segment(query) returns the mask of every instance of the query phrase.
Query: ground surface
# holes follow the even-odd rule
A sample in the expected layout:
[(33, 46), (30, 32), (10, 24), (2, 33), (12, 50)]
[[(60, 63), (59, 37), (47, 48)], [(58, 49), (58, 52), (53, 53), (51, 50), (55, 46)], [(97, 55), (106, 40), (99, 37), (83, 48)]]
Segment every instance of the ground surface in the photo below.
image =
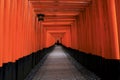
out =
[[(66, 55), (62, 49), (61, 46), (56, 46), (54, 50), (50, 53), (44, 63), (40, 68), (39, 65), (35, 68), (38, 68), (36, 73), (32, 74), (31, 76), (26, 78), (26, 80), (101, 80), (98, 77), (91, 72), (86, 69), (81, 65), (75, 65), (77, 64), (76, 63), (72, 58), (69, 57), (71, 56)], [(77, 67), (79, 66), (79, 70), (75, 67), (77, 66)], [(34, 73), (34, 70), (33, 71)]]

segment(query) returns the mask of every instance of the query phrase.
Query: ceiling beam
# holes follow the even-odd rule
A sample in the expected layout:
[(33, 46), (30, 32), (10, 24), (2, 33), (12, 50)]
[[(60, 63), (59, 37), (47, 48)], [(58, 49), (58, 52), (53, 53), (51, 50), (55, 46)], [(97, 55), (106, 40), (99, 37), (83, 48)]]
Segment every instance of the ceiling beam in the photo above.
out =
[(52, 9), (50, 8), (55, 9), (67, 9), (65, 8), (70, 9), (80, 9), (86, 7), (86, 5), (79, 5), (81, 4), (75, 5), (77, 4), (73, 5), (60, 5), (62, 4), (58, 5), (57, 5), (52, 4), (54, 5), (50, 4), (52, 5), (45, 4), (40, 5), (42, 4), (40, 4), (36, 5), (38, 4), (33, 4), (33, 6), (35, 9), (38, 8), (43, 9), (41, 8), (48, 9), (46, 8)]
[(77, 7), (76, 9), (68, 8), (61, 9), (59, 8), (45, 8), (47, 9), (41, 8), (34, 8), (34, 11), (37, 12), (74, 12), (72, 11), (77, 12), (79, 12), (84, 10), (84, 8), (78, 9)]
[(47, 16), (56, 15), (60, 16), (64, 15), (62, 16), (66, 15), (70, 16), (71, 15), (72, 16), (77, 15), (81, 12), (70, 11), (72, 12), (68, 11), (64, 12), (50, 12), (46, 11), (46, 12), (45, 12), (40, 11), (36, 12), (36, 14), (40, 14), (41, 13), (46, 15)]
[(61, 22), (65, 22), (66, 20), (66, 22), (70, 21), (68, 22), (75, 21), (75, 19), (45, 19), (44, 22), (59, 22), (57, 21)]
[(90, 0), (72, 0), (74, 1), (68, 0), (28, 0), (31, 1), (33, 4), (33, 2), (46, 3), (78, 3), (76, 4), (80, 3), (79, 4), (83, 3), (87, 3), (92, 1)]

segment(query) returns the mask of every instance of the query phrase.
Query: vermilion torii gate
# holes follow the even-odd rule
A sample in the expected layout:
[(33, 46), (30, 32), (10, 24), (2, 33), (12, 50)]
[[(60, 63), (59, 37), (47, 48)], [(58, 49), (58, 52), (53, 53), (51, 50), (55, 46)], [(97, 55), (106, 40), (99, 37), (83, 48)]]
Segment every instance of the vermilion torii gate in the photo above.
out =
[[(120, 15), (119, 17), (120, 12), (119, 8), (120, 2), (119, 0), (0, 0), (0, 67), (4, 67), (3, 66), (4, 63), (13, 62), (13, 63), (22, 58), (25, 56), (29, 55), (36, 51), (41, 50), (47, 46), (48, 47), (52, 45), (50, 44), (56, 43), (54, 39), (49, 37), (51, 33), (60, 33), (64, 32), (66, 34), (63, 39), (62, 41), (63, 45), (65, 45), (74, 49), (76, 49), (83, 52), (88, 53), (99, 56), (106, 59), (110, 59), (119, 61), (120, 59)], [(43, 23), (42, 21), (42, 24), (38, 21), (37, 14), (39, 14), (41, 13), (45, 14), (45, 19)]]

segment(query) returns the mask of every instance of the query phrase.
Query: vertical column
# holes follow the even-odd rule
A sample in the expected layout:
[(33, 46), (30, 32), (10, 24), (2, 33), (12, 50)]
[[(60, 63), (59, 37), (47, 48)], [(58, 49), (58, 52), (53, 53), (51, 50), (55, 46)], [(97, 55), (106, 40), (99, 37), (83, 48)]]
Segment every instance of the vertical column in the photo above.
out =
[(74, 24), (74, 28), (75, 32), (74, 30), (75, 34), (74, 32), (75, 40), (75, 49), (78, 49), (78, 36), (77, 32), (78, 34), (77, 28), (78, 30), (77, 25), (77, 20), (75, 20)]
[(102, 52), (102, 56), (109, 59), (119, 59), (119, 48), (118, 35), (118, 31), (116, 17), (115, 2), (115, 0), (98, 0), (98, 2), (97, 2), (99, 7), (98, 8), (99, 16), (98, 14), (99, 20), (98, 18), (99, 22), (99, 23), (101, 27), (99, 29), (101, 33), (100, 34), (100, 38), (102, 38), (101, 41), (101, 47), (99, 48), (103, 49), (99, 51)]
[(78, 15), (76, 19), (77, 23), (77, 38), (78, 44), (77, 42), (78, 46), (78, 51), (80, 48), (80, 15)]
[(20, 35), (21, 25), (21, 8), (22, 4), (21, 0), (17, 1), (17, 14), (16, 27), (16, 46), (15, 44), (16, 48), (16, 59), (19, 59), (21, 55), (19, 54), (21, 54), (20, 50), (21, 44), (20, 40), (21, 42), (20, 38), (21, 40), (21, 33)]
[(72, 43), (73, 48), (75, 48), (76, 50), (77, 46), (77, 31), (76, 33), (77, 30), (76, 25), (76, 21), (74, 21), (71, 25), (71, 30), (72, 34), (71, 32), (72, 37), (72, 41), (73, 45)]
[[(86, 11), (87, 23), (87, 31), (88, 29), (87, 33), (88, 31), (87, 35), (89, 36), (87, 36), (88, 44), (87, 42), (88, 53), (92, 53), (92, 36), (91, 32), (92, 34), (91, 21), (91, 15), (90, 11), (91, 11), (89, 7), (87, 8), (86, 9), (87, 13)], [(91, 7), (91, 6), (90, 5), (90, 7)]]
[[(100, 36), (101, 35), (101, 29), (100, 28), (103, 26), (100, 26), (100, 17), (99, 17), (100, 12), (99, 12), (98, 4), (99, 4), (98, 0), (93, 1), (92, 9), (91, 10), (94, 18), (93, 25), (94, 26), (94, 31), (95, 33), (93, 34), (94, 35), (94, 51), (96, 55), (102, 56), (102, 54), (101, 54), (101, 41), (103, 41), (101, 40), (103, 38)], [(92, 18), (92, 17), (91, 17)], [(95, 34), (95, 35), (94, 34)]]
[(43, 45), (43, 39), (44, 41), (43, 37), (44, 33), (43, 32), (43, 28), (42, 21), (39, 21), (40, 25), (40, 30), (41, 34), (40, 32), (41, 36), (41, 48), (42, 50), (44, 46)]
[(102, 7), (101, 11), (103, 11), (102, 24), (104, 23), (103, 28), (104, 26), (103, 34), (104, 32), (104, 39), (103, 37), (104, 41), (104, 52), (103, 56), (106, 58), (114, 59), (118, 59), (119, 57), (119, 50), (118, 35), (117, 27), (116, 18), (115, 3), (115, 1), (113, 0), (108, 1), (110, 0), (102, 0), (101, 3)]
[(82, 28), (83, 34), (82, 39), (83, 37), (83, 46), (82, 44), (83, 48), (83, 51), (86, 52), (88, 52), (86, 50), (87, 42), (86, 44), (87, 39), (87, 35), (86, 30), (87, 32), (86, 27), (86, 10), (84, 11), (82, 17), (83, 15), (83, 27)]
[(80, 48), (78, 49), (81, 51), (83, 51), (83, 33), (84, 35), (83, 30), (84, 26), (83, 25), (83, 16), (84, 12), (80, 12), (79, 17), (79, 25), (78, 23), (79, 27), (79, 34), (78, 32), (79, 36), (78, 35), (79, 39), (80, 40), (78, 40)]
[[(14, 14), (13, 12), (14, 20), (12, 17), (13, 21), (13, 25), (14, 29), (13, 33), (12, 37), (13, 35), (13, 45), (12, 43), (13, 47), (13, 58), (12, 56), (13, 62), (18, 59), (18, 56), (17, 53), (18, 55), (17, 50), (18, 52), (17, 48), (16, 43), (17, 45), (17, 37), (16, 39), (17, 35), (17, 25), (18, 21), (17, 20), (18, 16), (17, 18), (18, 14), (18, 4), (17, 0), (14, 0)], [(12, 27), (12, 24), (11, 25)]]
[[(9, 43), (10, 35), (9, 37), (10, 25), (10, 0), (5, 0), (4, 7), (4, 31), (3, 29), (4, 33), (4, 48), (3, 46), (4, 50), (4, 53), (3, 51), (4, 56), (3, 57), (4, 63), (8, 63), (6, 62), (11, 61), (11, 53), (9, 53), (10, 51), (10, 43), (9, 45), (10, 41)], [(9, 56), (9, 57), (8, 58), (8, 56)]]
[(39, 32), (38, 30), (40, 37), (40, 49), (42, 49), (42, 33), (41, 24), (39, 20), (38, 22), (38, 28)]
[[(120, 14), (120, 7), (119, 7), (120, 6), (120, 0), (115, 0), (115, 7), (116, 7), (116, 18), (117, 18), (117, 26), (118, 26), (117, 28), (118, 28), (119, 50), (120, 50), (120, 15), (119, 14)], [(118, 55), (120, 57), (120, 53), (119, 53), (119, 55)], [(119, 51), (120, 52), (120, 51)]]
[[(24, 15), (24, 0), (21, 0), (21, 13), (20, 17), (21, 15), (20, 19), (21, 23), (18, 25), (22, 25), (20, 26), (20, 30), (19, 34), (21, 38), (18, 39), (20, 39), (20, 43), (21, 43), (19, 47), (20, 53), (20, 57), (23, 57), (24, 55), (23, 49), (24, 43), (24, 37), (23, 39), (24, 35), (24, 28), (23, 24), (24, 18), (23, 19)], [(22, 32), (22, 33), (21, 34), (21, 32)]]
[(4, 21), (3, 23), (4, 19), (4, 16), (3, 18), (4, 14), (4, 0), (0, 0), (0, 68), (2, 66), (3, 62), (3, 44), (4, 46), (3, 41), (3, 35), (4, 37), (3, 31), (4, 23), (3, 25)]
[(33, 38), (34, 39), (33, 42), (34, 40), (33, 46), (34, 44), (34, 48), (32, 52), (35, 51), (33, 52), (37, 51), (38, 44), (36, 44), (36, 41), (37, 37), (36, 39), (37, 36), (35, 28), (36, 24), (36, 15), (33, 11), (33, 28), (32, 26), (33, 30), (33, 35), (34, 33)]
[(106, 37), (104, 36), (106, 36), (104, 24), (103, 25), (104, 20), (104, 16), (102, 15), (104, 15), (103, 10), (103, 6), (101, 5), (103, 5), (101, 0), (99, 0), (97, 1), (98, 5), (98, 9), (99, 15), (98, 14), (99, 20), (99, 24), (100, 28), (99, 26), (100, 36), (99, 35), (100, 39), (100, 48), (99, 46), (100, 50), (101, 56), (104, 57), (104, 54), (106, 53), (105, 50), (106, 44), (105, 40), (106, 42)]
[(11, 8), (10, 13), (11, 11), (10, 18), (10, 25), (9, 38), (9, 42), (10, 46), (8, 47), (10, 47), (10, 51), (9, 54), (11, 55), (12, 61), (13, 62), (15, 62), (15, 56), (16, 58), (15, 53), (16, 55), (15, 50), (15, 46), (16, 48), (15, 44), (15, 40), (16, 36), (15, 38), (16, 32), (16, 11), (17, 13), (16, 8), (17, 10), (16, 5), (17, 4), (16, 0), (11, 0)]
[[(41, 30), (42, 34), (42, 48), (46, 47), (46, 40), (47, 32), (45, 28), (44, 28), (42, 24), (41, 27), (42, 31)], [(42, 21), (40, 22), (42, 23)], [(49, 42), (49, 44), (50, 44), (50, 43)]]
[(115, 59), (113, 58), (118, 59), (120, 58), (119, 53), (119, 48), (118, 35), (118, 30), (117, 26), (116, 15), (115, 4), (115, 0), (107, 0), (108, 6), (109, 11), (108, 9), (108, 11), (109, 15), (108, 13), (109, 18), (110, 30), (110, 34), (111, 46), (111, 50), (112, 48), (111, 52), (112, 50), (110, 57), (111, 58)]
[(26, 47), (27, 47), (26, 44), (27, 46), (26, 41), (27, 43), (26, 39), (26, 35), (28, 31), (26, 31), (28, 28), (27, 21), (28, 15), (27, 11), (28, 12), (27, 8), (28, 10), (28, 0), (23, 0), (23, 8), (22, 15), (23, 13), (22, 17), (23, 15), (22, 20), (22, 33), (20, 34), (24, 35), (22, 37), (23, 42), (21, 43), (23, 44), (22, 47), (22, 56), (26, 56), (28, 53), (27, 54), (28, 51)]
[(97, 48), (96, 50), (96, 44), (97, 40), (95, 39), (97, 39), (96, 35), (97, 37), (96, 28), (96, 23), (95, 16), (96, 18), (95, 7), (95, 1), (93, 1), (93, 3), (91, 7), (90, 6), (91, 14), (91, 23), (92, 27), (91, 25), (92, 30), (91, 28), (92, 32), (91, 30), (92, 34), (91, 32), (92, 36), (92, 53), (94, 54), (98, 53), (96, 52)]
[(41, 40), (40, 33), (40, 29), (39, 22), (36, 16), (36, 31), (37, 39), (37, 43), (36, 44), (38, 45), (38, 49), (41, 49), (41, 41), (40, 38)]

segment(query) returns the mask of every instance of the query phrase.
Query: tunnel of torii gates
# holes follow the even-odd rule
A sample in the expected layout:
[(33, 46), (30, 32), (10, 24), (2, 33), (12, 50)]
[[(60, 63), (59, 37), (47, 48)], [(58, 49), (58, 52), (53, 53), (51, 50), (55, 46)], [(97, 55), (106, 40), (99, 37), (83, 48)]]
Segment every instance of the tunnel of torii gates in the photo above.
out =
[[(107, 59), (114, 59), (119, 60), (120, 58), (120, 54), (119, 50), (120, 44), (120, 9), (119, 11), (120, 0), (73, 0), (73, 4), (77, 3), (82, 5), (82, 7), (78, 6), (78, 5), (74, 7), (61, 5), (64, 7), (59, 7), (59, 4), (58, 7), (60, 8), (53, 12), (54, 15), (52, 15), (52, 9), (50, 13), (46, 11), (42, 14), (45, 14), (44, 21), (38, 21), (37, 13), (38, 14), (42, 12), (42, 10), (41, 9), (45, 7), (37, 4), (44, 3), (42, 4), (47, 3), (48, 6), (53, 2), (64, 4), (71, 3), (72, 5), (72, 1), (68, 0), (62, 1), (64, 0), (58, 0), (58, 2), (55, 0), (45, 0), (47, 1), (41, 0), (0, 0), (0, 66), (2, 67), (3, 63), (12, 62), (14, 62), (20, 58), (42, 49), (46, 47), (48, 47), (54, 44), (58, 40), (64, 45), (71, 48), (88, 53), (100, 56)], [(69, 9), (68, 10), (68, 12), (61, 9), (67, 8), (71, 8), (71, 13)], [(78, 1), (82, 1), (81, 3)]]

